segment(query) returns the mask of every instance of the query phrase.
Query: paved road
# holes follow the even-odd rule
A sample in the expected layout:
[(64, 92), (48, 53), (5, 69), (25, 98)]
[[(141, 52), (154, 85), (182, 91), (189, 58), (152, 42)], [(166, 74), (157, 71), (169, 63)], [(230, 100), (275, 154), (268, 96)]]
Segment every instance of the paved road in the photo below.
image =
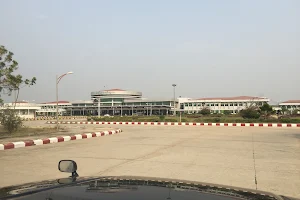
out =
[[(298, 129), (288, 128), (232, 127), (193, 127), (153, 126), (107, 125), (107, 127), (116, 127), (121, 128), (125, 131), (117, 135), (55, 144), (1, 151), (0, 156), (1, 160), (0, 165), (0, 187), (28, 182), (67, 177), (67, 173), (60, 173), (57, 169), (57, 162), (62, 159), (74, 159), (78, 165), (78, 172), (80, 176), (112, 175), (132, 175), (184, 179), (250, 188), (255, 189), (253, 158), (252, 150), (254, 146), (256, 161), (256, 166), (258, 185), (258, 189), (300, 198), (300, 134)], [(252, 135), (254, 140), (252, 144)]]

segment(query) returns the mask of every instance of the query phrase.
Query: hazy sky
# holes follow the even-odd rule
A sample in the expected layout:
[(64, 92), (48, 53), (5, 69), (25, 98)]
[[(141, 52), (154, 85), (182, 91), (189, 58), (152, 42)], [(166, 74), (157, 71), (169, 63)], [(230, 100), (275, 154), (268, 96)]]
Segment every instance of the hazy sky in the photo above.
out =
[(21, 90), (20, 100), (34, 100), (41, 102), (55, 100), (55, 75), (74, 70), (74, 74), (64, 78), (59, 85), (60, 100), (69, 100), (90, 99), (90, 92), (110, 88), (117, 88), (141, 91), (145, 97), (156, 98), (172, 98), (172, 83), (177, 83), (176, 94), (187, 97), (210, 97), (248, 95), (264, 95), (275, 101), (300, 98), (300, 0), (202, 0), (186, 1), (166, 0), (148, 0), (150, 1), (130, 0), (93, 1), (89, 0), (53, 0), (43, 1), (1, 0), (0, 13), (0, 43), (15, 53), (15, 58), (19, 63), (19, 72), (26, 77), (37, 76), (37, 85)]

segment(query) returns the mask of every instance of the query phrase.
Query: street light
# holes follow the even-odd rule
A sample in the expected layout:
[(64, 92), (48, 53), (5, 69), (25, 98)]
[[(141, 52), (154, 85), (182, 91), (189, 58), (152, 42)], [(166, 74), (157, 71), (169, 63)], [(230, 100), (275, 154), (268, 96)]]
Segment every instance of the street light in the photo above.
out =
[(61, 76), (56, 75), (56, 118), (57, 130), (57, 132), (59, 127), (58, 124), (58, 120), (59, 122), (58, 117), (58, 85), (61, 79), (65, 76), (71, 74), (73, 74), (73, 72), (67, 72), (67, 73), (60, 75)]
[(176, 115), (175, 104), (175, 88), (177, 85), (176, 84), (172, 84), (173, 88), (173, 92), (174, 102), (174, 109), (173, 114)]

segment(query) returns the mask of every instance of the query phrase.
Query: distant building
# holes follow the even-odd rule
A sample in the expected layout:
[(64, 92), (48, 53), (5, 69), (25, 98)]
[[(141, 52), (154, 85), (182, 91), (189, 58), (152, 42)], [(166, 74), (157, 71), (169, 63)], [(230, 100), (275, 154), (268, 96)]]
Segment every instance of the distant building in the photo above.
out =
[(284, 108), (285, 108), (291, 112), (295, 111), (296, 110), (297, 110), (299, 115), (300, 113), (300, 100), (287, 100), (289, 101), (285, 101), (279, 104), (279, 105), (281, 109)]
[(0, 107), (1, 110), (9, 108), (10, 109), (15, 109), (16, 113), (22, 118), (35, 118), (36, 116), (36, 112), (41, 109), (41, 107), (34, 103), (30, 103), (25, 101), (17, 101), (19, 102), (11, 103), (4, 103), (3, 106)]
[(211, 110), (212, 113), (224, 113), (224, 111), (229, 111), (233, 114), (237, 113), (241, 110), (253, 105), (260, 106), (270, 101), (268, 98), (262, 97), (240, 96), (236, 96), (238, 97), (231, 97), (209, 98), (202, 98), (198, 99), (184, 98), (179, 98), (178, 100), (181, 111), (182, 110), (187, 113), (197, 113), (203, 109), (203, 108), (207, 108)]
[[(57, 102), (55, 101), (53, 102), (49, 102), (37, 104), (39, 107), (40, 105), (40, 109), (36, 111), (38, 117), (39, 116), (56, 116), (57, 109), (56, 111)], [(64, 115), (68, 115), (67, 112), (66, 108), (72, 106), (72, 104), (68, 101), (58, 101), (58, 115), (60, 116)]]

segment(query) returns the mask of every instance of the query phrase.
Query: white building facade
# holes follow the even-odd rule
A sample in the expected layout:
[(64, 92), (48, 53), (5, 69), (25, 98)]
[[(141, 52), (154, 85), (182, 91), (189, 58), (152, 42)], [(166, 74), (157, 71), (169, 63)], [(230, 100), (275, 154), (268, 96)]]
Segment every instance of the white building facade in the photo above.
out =
[(13, 103), (4, 103), (3, 106), (0, 107), (1, 110), (8, 109), (14, 109), (18, 115), (22, 118), (27, 119), (35, 118), (36, 116), (36, 112), (41, 109), (41, 107), (34, 103), (30, 103), (23, 101), (19, 102)]
[[(38, 117), (39, 116), (56, 116), (57, 108), (56, 110), (57, 104), (57, 102), (49, 102), (45, 103), (36, 104), (39, 105), (40, 109), (36, 111)], [(72, 105), (73, 104), (68, 101), (58, 101), (58, 115), (61, 116), (68, 114), (66, 113), (66, 109), (67, 107), (71, 107)]]
[(202, 109), (207, 108), (211, 110), (211, 113), (224, 113), (224, 111), (228, 111), (232, 113), (233, 114), (235, 114), (244, 109), (250, 106), (261, 106), (264, 104), (262, 103), (267, 103), (270, 101), (268, 98), (262, 97), (240, 96), (236, 96), (238, 97), (232, 97), (210, 98), (202, 98), (198, 99), (184, 98), (180, 98), (178, 99), (179, 105), (179, 109), (185, 111), (183, 112), (191, 114), (194, 113), (199, 113)]
[(279, 104), (279, 105), (281, 109), (284, 108), (285, 108), (291, 112), (296, 111), (299, 115), (300, 113), (300, 100), (287, 100), (289, 101), (285, 101)]

